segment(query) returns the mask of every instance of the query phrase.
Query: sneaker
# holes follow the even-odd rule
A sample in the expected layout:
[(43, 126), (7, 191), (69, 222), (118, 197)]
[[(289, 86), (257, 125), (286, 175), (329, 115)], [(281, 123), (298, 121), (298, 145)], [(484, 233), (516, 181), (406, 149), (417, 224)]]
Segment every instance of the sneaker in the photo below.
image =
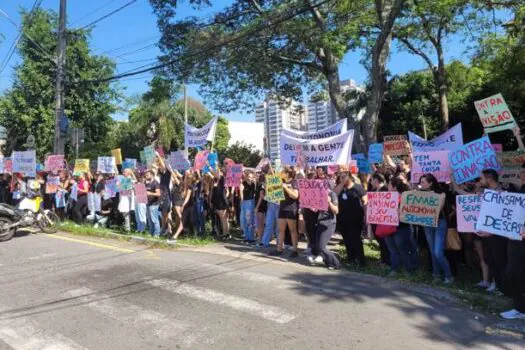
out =
[(522, 313), (514, 309), (508, 311), (500, 313), (500, 316), (505, 319), (507, 320), (524, 319), (525, 319), (525, 313)]
[(282, 251), (275, 250), (271, 252), (267, 255), (274, 256), (282, 256), (283, 252), (284, 251)]
[(97, 222), (94, 226), (94, 228), (98, 228), (99, 226), (99, 225)]
[(490, 283), (486, 281), (481, 281), (474, 286), (477, 287), (487, 289), (489, 286), (490, 288)]
[(454, 282), (454, 278), (452, 277), (448, 278), (445, 278), (444, 283), (444, 284), (449, 285), (453, 284)]
[(328, 270), (336, 270), (336, 268), (332, 266), (330, 266), (329, 265)]
[(177, 242), (177, 240), (175, 239), (169, 239), (165, 241), (167, 242), (165, 243), (172, 244), (176, 244)]
[(307, 255), (307, 260), (310, 265), (314, 265), (315, 264), (315, 260), (313, 256), (309, 255), (308, 257)]
[(297, 251), (293, 251), (290, 255), (289, 257), (291, 258), (295, 258), (299, 257), (299, 253)]
[(324, 264), (324, 258), (321, 256), (317, 256), (316, 258), (315, 256), (314, 262), (317, 264)]
[(496, 285), (493, 281), (488, 288), (485, 290), (488, 292), (495, 292), (497, 289)]

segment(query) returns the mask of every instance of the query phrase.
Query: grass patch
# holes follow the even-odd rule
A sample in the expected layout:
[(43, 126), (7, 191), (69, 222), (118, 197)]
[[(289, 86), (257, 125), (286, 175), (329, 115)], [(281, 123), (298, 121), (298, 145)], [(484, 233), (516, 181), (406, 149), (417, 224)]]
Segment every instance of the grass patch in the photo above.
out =
[[(76, 235), (90, 236), (115, 239), (126, 241), (129, 241), (136, 237), (142, 238), (152, 245), (158, 247), (162, 247), (166, 248), (169, 247), (173, 248), (175, 246), (166, 242), (166, 238), (160, 237), (152, 237), (149, 233), (133, 232), (135, 231), (128, 232), (118, 229), (95, 227), (94, 226), (85, 224), (81, 225), (77, 225), (71, 222), (67, 221), (60, 226), (60, 230), (66, 232)], [(193, 246), (204, 246), (216, 243), (215, 239), (209, 235), (196, 237), (186, 236), (182, 235), (177, 240), (177, 244)]]

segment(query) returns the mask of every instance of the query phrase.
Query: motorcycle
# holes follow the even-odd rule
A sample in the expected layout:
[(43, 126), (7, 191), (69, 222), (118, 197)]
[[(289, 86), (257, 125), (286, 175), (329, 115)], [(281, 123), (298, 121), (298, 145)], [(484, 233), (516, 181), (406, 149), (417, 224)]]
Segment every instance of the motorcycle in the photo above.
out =
[(0, 242), (7, 241), (11, 239), (15, 234), (17, 229), (23, 227), (39, 227), (42, 232), (49, 234), (57, 233), (60, 220), (57, 214), (52, 211), (43, 209), (41, 205), (43, 199), (38, 195), (40, 188), (40, 184), (36, 185), (30, 184), (30, 190), (34, 193), (22, 199), (17, 208), (4, 203), (0, 204)]

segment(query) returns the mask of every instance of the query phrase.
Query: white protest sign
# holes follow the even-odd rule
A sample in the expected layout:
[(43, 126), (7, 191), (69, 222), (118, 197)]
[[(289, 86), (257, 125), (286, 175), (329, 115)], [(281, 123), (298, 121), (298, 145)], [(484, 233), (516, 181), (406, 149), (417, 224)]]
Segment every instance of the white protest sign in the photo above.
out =
[(284, 128), (282, 129), (281, 134), (289, 136), (300, 139), (307, 139), (312, 140), (319, 139), (336, 136), (341, 134), (347, 131), (347, 119), (342, 119), (331, 125), (321, 130), (317, 131), (310, 132), (300, 131)]
[(205, 125), (201, 128), (197, 128), (189, 124), (185, 124), (185, 148), (193, 147), (197, 147), (204, 146), (208, 141), (212, 141), (215, 136), (216, 127), (218, 119), (218, 117), (214, 117)]
[(411, 183), (419, 183), (420, 178), (425, 174), (429, 173), (435, 176), (438, 182), (449, 182), (451, 177), (452, 172), (448, 155), (449, 151), (445, 150), (438, 151), (416, 152), (412, 154)]
[(115, 157), (98, 157), (98, 160), (97, 171), (107, 174), (114, 173), (116, 168), (116, 164)]
[(191, 167), (191, 162), (187, 159), (182, 151), (174, 151), (176, 152), (171, 152), (169, 156), (169, 163), (172, 169), (175, 169), (183, 172), (187, 170)]
[(441, 150), (454, 150), (462, 146), (463, 146), (463, 142), (462, 127), (460, 122), (456, 125), (444, 133), (429, 141), (426, 140), (415, 134), (411, 132), (408, 132), (410, 142), (412, 146), (414, 152), (430, 151)]
[(525, 220), (525, 194), (505, 192), (500, 192), (492, 190), (485, 190), (482, 196), (481, 209), (476, 224), (476, 230), (479, 232), (490, 233), (516, 240), (521, 240), (521, 233)]
[(507, 129), (512, 129), (516, 127), (516, 123), (501, 93), (497, 94), (475, 102), (475, 106), (485, 131), (487, 133), (495, 132)]
[(281, 134), (280, 139), (281, 165), (296, 165), (298, 152), (296, 146), (300, 145), (305, 159), (306, 165), (311, 166), (324, 166), (337, 164), (342, 165), (348, 165), (351, 160), (351, 151), (354, 131), (352, 130), (340, 135), (322, 139), (314, 140), (308, 140), (300, 139)]
[(36, 177), (36, 153), (34, 149), (29, 151), (14, 151), (12, 155), (12, 173), (22, 173), (29, 177)]

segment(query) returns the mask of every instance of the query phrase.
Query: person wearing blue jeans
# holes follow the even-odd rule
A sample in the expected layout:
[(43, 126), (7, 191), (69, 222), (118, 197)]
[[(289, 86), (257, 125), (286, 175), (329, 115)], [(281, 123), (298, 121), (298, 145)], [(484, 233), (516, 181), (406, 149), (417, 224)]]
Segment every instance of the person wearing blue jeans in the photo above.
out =
[(147, 208), (147, 226), (152, 236), (156, 237), (160, 236), (160, 221), (159, 206), (157, 205), (148, 205)]
[[(440, 210), (437, 227), (424, 226), (424, 230), (430, 253), (432, 257), (432, 266), (434, 279), (438, 279), (441, 271), (443, 272), (446, 285), (454, 282), (449, 264), (444, 254), (446, 238), (447, 236), (447, 224), (443, 207)], [(442, 196), (445, 197), (445, 196), (436, 178), (431, 174), (425, 174), (420, 179), (420, 186), (424, 191), (433, 192)], [(446, 198), (444, 198), (443, 203), (445, 202)]]
[(399, 272), (402, 263), (407, 272), (410, 272), (417, 268), (417, 255), (415, 256), (415, 252), (411, 251), (411, 234), (410, 227), (406, 224), (401, 223), (396, 232), (392, 235), (385, 237), (385, 242), (388, 248), (392, 272)]
[(250, 244), (255, 243), (254, 235), (255, 227), (255, 204), (256, 186), (255, 181), (254, 174), (250, 172), (245, 175), (245, 181), (242, 182), (240, 187), (241, 203), (241, 213), (240, 222), (244, 235), (244, 242)]
[(146, 204), (144, 203), (137, 203), (136, 201), (135, 206), (135, 217), (137, 228), (137, 232), (144, 232), (146, 229), (147, 220), (146, 211)]
[(160, 184), (154, 179), (154, 175), (152, 171), (148, 170), (145, 175), (146, 180), (145, 184), (148, 201), (146, 206), (146, 210), (147, 226), (149, 231), (152, 235), (156, 237), (160, 236), (160, 212), (159, 214), (160, 196), (161, 193), (160, 188)]
[(265, 225), (262, 241), (263, 246), (268, 247), (273, 235), (278, 239), (279, 234), (278, 233), (278, 217), (280, 205), (276, 203), (267, 202), (268, 205), (266, 214)]

